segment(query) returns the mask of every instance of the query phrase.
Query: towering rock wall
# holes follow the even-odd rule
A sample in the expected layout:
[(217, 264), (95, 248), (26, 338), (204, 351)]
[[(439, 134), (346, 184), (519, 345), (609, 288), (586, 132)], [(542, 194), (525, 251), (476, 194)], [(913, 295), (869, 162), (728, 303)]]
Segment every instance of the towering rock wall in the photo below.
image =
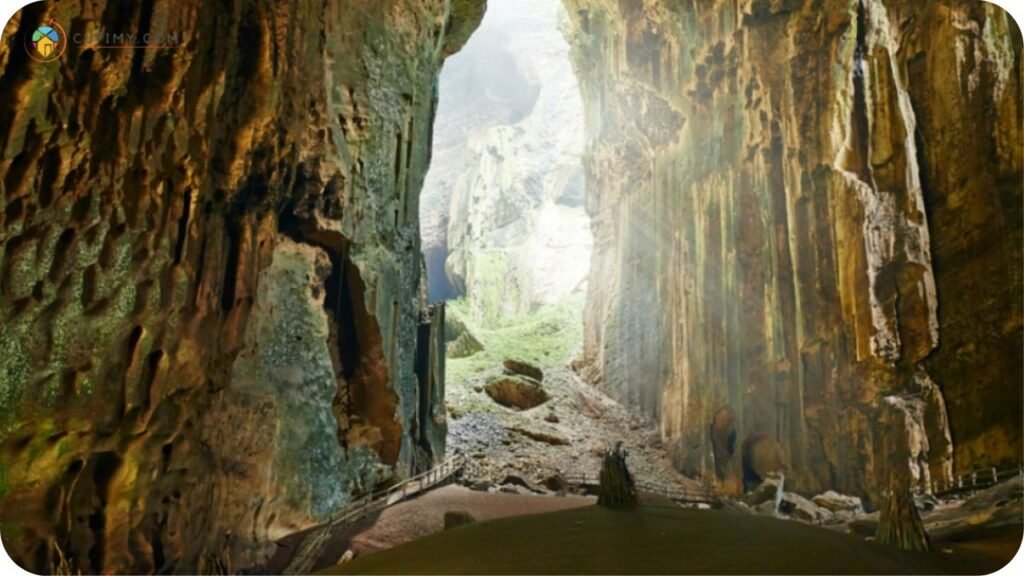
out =
[(954, 0), (719, 0), (712, 2), (658, 2), (647, 0), (565, 0), (574, 25), (574, 57), (584, 94), (591, 145), (586, 162), (595, 245), (586, 318), (583, 373), (596, 384), (660, 421), (678, 466), (734, 492), (770, 467), (786, 467), (787, 486), (810, 492), (829, 487), (876, 496), (886, 430), (877, 417), (882, 404), (899, 407), (912, 441), (909, 464), (922, 489), (948, 480), (951, 470), (1013, 462), (1021, 454), (1022, 240), (1021, 36), (1013, 20), (992, 4)]
[[(456, 51), (482, 17), (484, 3), (464, 0), (346, 0), (285, 2), (160, 0), (35, 3), (10, 21), (0, 48), (0, 414), (0, 518), (5, 548), (22, 564), (38, 572), (52, 571), (63, 553), (81, 573), (236, 570), (258, 563), (273, 549), (272, 540), (314, 524), (374, 484), (430, 464), (444, 449), (442, 329), (423, 326), (418, 235), (418, 195), (429, 160), (437, 74), (443, 58)], [(47, 64), (31, 60), (23, 47), (26, 35), (53, 18), (72, 40), (61, 60)], [(152, 38), (145, 49), (101, 49), (106, 33)]]
[[(591, 246), (589, 219), (584, 208), (584, 179), (581, 158), (584, 146), (583, 106), (569, 56), (569, 47), (558, 25), (566, 20), (560, 0), (492, 0), (479, 29), (462, 52), (446, 62), (441, 78), (435, 154), (423, 191), (423, 239), (434, 297), (466, 295), (476, 324), (484, 326), (558, 302), (585, 289)], [(451, 282), (449, 287), (440, 285), (445, 278)]]

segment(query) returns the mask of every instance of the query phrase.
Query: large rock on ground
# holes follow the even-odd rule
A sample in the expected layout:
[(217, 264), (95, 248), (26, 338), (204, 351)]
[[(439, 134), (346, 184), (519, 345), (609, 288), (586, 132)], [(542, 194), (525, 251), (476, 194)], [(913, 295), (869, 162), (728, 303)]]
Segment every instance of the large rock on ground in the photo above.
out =
[(466, 321), (453, 309), (449, 309), (445, 317), (444, 330), (446, 345), (445, 352), (449, 358), (465, 358), (484, 350), (484, 346), (472, 332)]
[(499, 484), (505, 486), (517, 486), (525, 489), (529, 492), (537, 494), (544, 493), (545, 490), (539, 487), (522, 476), (517, 474), (507, 474)]
[(806, 498), (797, 494), (789, 492), (784, 492), (780, 500), (778, 508), (779, 513), (783, 515), (792, 517), (805, 522), (814, 523), (820, 523), (831, 519), (833, 515), (830, 511), (815, 504)]
[(813, 503), (834, 513), (844, 512), (851, 513), (861, 513), (864, 511), (861, 499), (855, 496), (843, 495), (831, 490), (815, 496), (811, 499)]
[(777, 507), (778, 502), (781, 497), (779, 492), (783, 490), (783, 477), (779, 476), (769, 476), (757, 487), (742, 497), (742, 502), (752, 507), (758, 506), (766, 502), (773, 502), (773, 507)]
[(484, 345), (467, 330), (458, 336), (455, 340), (447, 344), (446, 353), (449, 358), (466, 358), (484, 350)]
[(500, 376), (492, 378), (484, 387), (484, 391), (495, 401), (503, 406), (517, 410), (527, 410), (538, 406), (549, 400), (549, 395), (538, 381), (524, 376)]
[(544, 376), (542, 369), (528, 362), (516, 359), (506, 359), (503, 363), (504, 371), (508, 374), (525, 376), (539, 382), (543, 382)]

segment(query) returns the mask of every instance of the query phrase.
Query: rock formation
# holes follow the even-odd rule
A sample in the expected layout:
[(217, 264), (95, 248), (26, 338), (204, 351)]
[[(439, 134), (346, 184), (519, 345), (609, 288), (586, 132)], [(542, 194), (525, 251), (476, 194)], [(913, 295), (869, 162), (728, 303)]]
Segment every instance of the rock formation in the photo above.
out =
[(516, 410), (526, 410), (534, 408), (546, 402), (550, 397), (539, 382), (527, 376), (513, 375), (509, 376), (495, 376), (483, 387), (487, 394), (497, 403)]
[(907, 416), (907, 408), (901, 398), (889, 397), (883, 401), (879, 422), (885, 429), (885, 436), (882, 442), (885, 456), (884, 461), (880, 463), (881, 473), (887, 480), (882, 488), (883, 503), (881, 507), (875, 539), (879, 543), (910, 551), (928, 551), (931, 547), (929, 538), (915, 503), (913, 488), (913, 476), (917, 471), (916, 462), (918, 447), (911, 437), (915, 435), (915, 427)]
[[(258, 563), (273, 549), (273, 540), (322, 521), (353, 497), (392, 477), (406, 475), (443, 456), (446, 423), (443, 405), (443, 310), (428, 311), (422, 301), (417, 199), (429, 160), (438, 71), (444, 58), (458, 49), (482, 18), (484, 0), (338, 0), (291, 3), (183, 0), (127, 3), (100, 1), (31, 4), (9, 23), (0, 51), (0, 446), (0, 526), (7, 551), (31, 571), (49, 572), (64, 556), (83, 573), (185, 571), (214, 566), (236, 570)], [(52, 17), (73, 38), (61, 60), (48, 64), (29, 60), (23, 38)], [(104, 32), (163, 38), (142, 50), (100, 50)]]
[(613, 448), (608, 450), (604, 456), (599, 476), (598, 499), (598, 505), (614, 509), (623, 509), (633, 507), (638, 504), (638, 496), (634, 479), (627, 466), (627, 453), (620, 443)]
[(583, 106), (569, 57), (569, 47), (557, 25), (564, 13), (558, 0), (493, 0), (477, 34), (469, 42), (465, 50), (446, 62), (442, 75), (434, 155), (423, 193), (423, 248), (427, 262), (432, 299), (466, 295), (474, 324), (484, 327), (492, 326), (502, 318), (524, 314), (583, 290), (589, 267), (591, 239), (589, 219), (584, 209), (583, 148)]
[(956, 469), (1005, 464), (1018, 459), (1022, 448), (1022, 233), (1021, 34), (1009, 16), (991, 4), (953, 0), (753, 0), (670, 3), (647, 0), (565, 0), (573, 26), (573, 53), (586, 107), (590, 145), (585, 161), (595, 244), (585, 321), (584, 376), (617, 398), (659, 420), (680, 469), (713, 480), (724, 491), (739, 492), (744, 474), (740, 446), (758, 434), (779, 442), (788, 485), (809, 495), (828, 488), (879, 500), (879, 450), (885, 433), (875, 422), (884, 396), (911, 397), (919, 427), (918, 476), (941, 486)]

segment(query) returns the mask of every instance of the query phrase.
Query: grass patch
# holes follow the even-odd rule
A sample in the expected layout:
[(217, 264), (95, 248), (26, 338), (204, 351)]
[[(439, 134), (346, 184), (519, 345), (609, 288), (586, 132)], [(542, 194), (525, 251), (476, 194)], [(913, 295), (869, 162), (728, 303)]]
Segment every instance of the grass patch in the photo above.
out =
[(447, 302), (447, 314), (462, 321), (473, 335), (484, 346), (484, 350), (464, 358), (447, 358), (446, 363), (447, 379), (452, 382), (459, 382), (489, 369), (497, 367), (507, 358), (514, 358), (542, 366), (567, 362), (582, 341), (582, 314), (584, 303), (584, 295), (573, 295), (560, 303), (544, 307), (533, 313), (499, 320), (494, 327), (484, 328), (474, 325), (471, 319), (468, 300), (462, 299)]

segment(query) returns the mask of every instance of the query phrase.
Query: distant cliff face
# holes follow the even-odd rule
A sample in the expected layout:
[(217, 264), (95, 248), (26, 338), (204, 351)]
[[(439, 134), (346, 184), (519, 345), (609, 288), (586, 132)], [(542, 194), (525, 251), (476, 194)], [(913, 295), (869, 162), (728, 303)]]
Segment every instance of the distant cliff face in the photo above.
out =
[[(317, 3), (175, 1), (133, 3), (81, 2), (35, 3), (9, 23), (0, 51), (0, 267), (0, 518), (6, 549), (20, 562), (39, 573), (56, 569), (58, 547), (81, 573), (236, 570), (262, 561), (280, 536), (313, 525), (381, 479), (410, 472), (442, 456), (444, 440), (443, 373), (422, 323), (431, 321), (419, 298), (418, 195), (428, 163), (437, 73), (444, 57), (458, 49), (482, 17), (484, 1), (340, 0)], [(71, 43), (61, 60), (48, 65), (28, 59), (24, 37), (52, 18), (70, 34), (93, 39), (109, 32), (171, 38), (169, 47), (105, 51), (86, 43)]]
[(423, 192), (423, 239), (433, 297), (467, 296), (476, 324), (485, 325), (556, 302), (584, 289), (589, 265), (591, 240), (589, 220), (584, 208), (584, 180), (581, 160), (584, 144), (583, 106), (569, 56), (569, 48), (558, 23), (565, 15), (559, 0), (500, 0), (491, 2), (479, 30), (462, 52), (446, 62), (440, 83), (440, 99), (433, 159)]
[(658, 2), (639, 0), (566, 0), (574, 28), (574, 57), (586, 104), (591, 142), (586, 163), (595, 244), (585, 330), (584, 375), (628, 403), (660, 419), (680, 469), (712, 479), (725, 491), (736, 491), (776, 449), (790, 486), (807, 492), (832, 487), (875, 496), (886, 431), (877, 418), (882, 404), (898, 406), (910, 433), (907, 460), (922, 487), (947, 480), (953, 465), (962, 470), (1016, 461), (1021, 454), (1022, 240), (1021, 38), (1018, 28), (1002, 10), (982, 2), (885, 0)]

